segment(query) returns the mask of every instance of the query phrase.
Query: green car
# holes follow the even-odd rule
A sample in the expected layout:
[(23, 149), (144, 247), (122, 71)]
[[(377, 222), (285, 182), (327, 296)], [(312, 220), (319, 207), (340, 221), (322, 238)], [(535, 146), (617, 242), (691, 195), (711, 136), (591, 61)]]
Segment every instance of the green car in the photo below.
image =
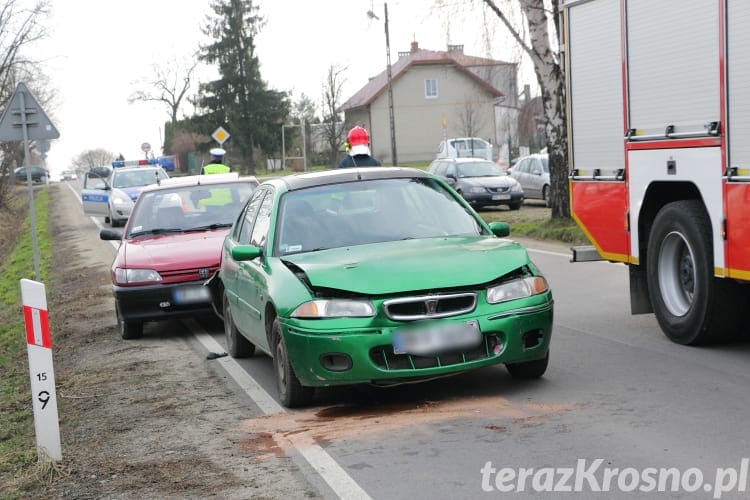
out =
[(354, 168), (293, 175), (266, 181), (253, 193), (224, 241), (220, 271), (209, 281), (216, 312), (223, 317), (228, 353), (235, 358), (246, 357), (259, 350), (271, 355), (281, 403), (289, 407), (308, 404), (316, 387), (362, 383), (385, 385), (431, 379), (490, 365), (504, 363), (513, 377), (541, 377), (547, 368), (553, 317), (553, 297), (546, 281), (520, 244), (504, 238), (510, 232), (507, 223), (486, 224), (456, 192), (442, 180), (419, 169), (389, 168)]

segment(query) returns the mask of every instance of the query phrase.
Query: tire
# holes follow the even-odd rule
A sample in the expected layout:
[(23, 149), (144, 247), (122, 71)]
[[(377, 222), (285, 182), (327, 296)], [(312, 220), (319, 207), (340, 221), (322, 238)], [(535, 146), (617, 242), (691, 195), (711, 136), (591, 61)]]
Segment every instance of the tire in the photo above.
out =
[(236, 358), (244, 358), (252, 356), (255, 352), (255, 345), (253, 344), (239, 332), (234, 323), (228, 298), (225, 291), (223, 295), (223, 306), (224, 328), (227, 350), (231, 357)]
[(116, 305), (117, 325), (122, 339), (127, 340), (132, 340), (141, 338), (143, 335), (143, 323), (141, 322), (126, 321), (122, 317), (119, 310), (119, 306)]
[(522, 202), (517, 202), (519, 203), (513, 203), (508, 205), (510, 210), (518, 210), (521, 208), (522, 204)]
[(526, 362), (511, 364), (506, 364), (506, 368), (512, 377), (516, 379), (533, 379), (542, 377), (546, 371), (549, 363), (549, 350), (544, 358)]
[(291, 408), (302, 406), (310, 402), (314, 393), (314, 388), (302, 386), (293, 369), (289, 361), (288, 354), (278, 318), (274, 318), (272, 328), (273, 350), (273, 361), (274, 373), (278, 390), (280, 401), (286, 407)]
[(744, 293), (734, 281), (713, 277), (714, 265), (711, 222), (701, 202), (696, 200), (684, 200), (666, 204), (656, 215), (649, 237), (647, 253), (648, 288), (652, 306), (660, 326), (667, 337), (675, 343), (686, 345), (698, 345), (724, 342), (737, 336), (740, 331), (744, 317)]
[(545, 207), (550, 207), (549, 192), (549, 185), (544, 185), (542, 191), (542, 198), (545, 204)]
[(109, 216), (105, 216), (104, 218), (104, 222), (106, 223), (110, 223), (110, 218)]

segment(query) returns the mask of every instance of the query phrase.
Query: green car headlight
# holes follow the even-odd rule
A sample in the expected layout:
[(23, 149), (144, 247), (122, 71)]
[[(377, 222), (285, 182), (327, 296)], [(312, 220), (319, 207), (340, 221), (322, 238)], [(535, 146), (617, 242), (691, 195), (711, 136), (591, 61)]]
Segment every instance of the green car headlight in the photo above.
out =
[(157, 282), (162, 281), (162, 278), (157, 271), (150, 269), (133, 269), (115, 268), (115, 279), (117, 283), (126, 284), (144, 282)]
[(542, 293), (550, 289), (544, 277), (538, 276), (532, 276), (507, 282), (487, 289), (487, 302), (493, 304), (521, 298), (528, 297)]
[(371, 303), (366, 301), (338, 299), (330, 299), (326, 300), (314, 300), (303, 303), (292, 312), (291, 316), (298, 318), (326, 318), (349, 317), (371, 317), (375, 315), (375, 310)]

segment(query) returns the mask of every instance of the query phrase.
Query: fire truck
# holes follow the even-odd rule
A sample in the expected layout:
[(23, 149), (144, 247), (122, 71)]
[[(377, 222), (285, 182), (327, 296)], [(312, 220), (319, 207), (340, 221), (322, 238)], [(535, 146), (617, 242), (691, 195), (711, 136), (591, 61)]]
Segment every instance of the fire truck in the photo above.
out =
[(750, 2), (746, 0), (566, 0), (561, 18), (566, 84), (569, 151), (571, 214), (593, 245), (573, 248), (573, 262), (600, 259), (628, 264), (632, 314), (654, 313), (663, 332), (675, 343), (694, 345), (729, 341), (744, 331), (750, 311), (748, 304), (750, 273)]

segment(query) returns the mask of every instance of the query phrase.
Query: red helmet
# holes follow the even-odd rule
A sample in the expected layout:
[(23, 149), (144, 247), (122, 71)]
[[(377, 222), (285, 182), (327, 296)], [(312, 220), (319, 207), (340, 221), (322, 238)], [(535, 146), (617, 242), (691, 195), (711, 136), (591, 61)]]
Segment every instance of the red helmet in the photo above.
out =
[(355, 126), (348, 132), (348, 141), (351, 148), (350, 154), (354, 155), (359, 154), (369, 154), (369, 134), (362, 126)]
[(368, 145), (369, 141), (369, 136), (367, 132), (363, 127), (359, 126), (355, 126), (349, 131), (348, 136), (348, 141), (351, 146), (360, 145)]

